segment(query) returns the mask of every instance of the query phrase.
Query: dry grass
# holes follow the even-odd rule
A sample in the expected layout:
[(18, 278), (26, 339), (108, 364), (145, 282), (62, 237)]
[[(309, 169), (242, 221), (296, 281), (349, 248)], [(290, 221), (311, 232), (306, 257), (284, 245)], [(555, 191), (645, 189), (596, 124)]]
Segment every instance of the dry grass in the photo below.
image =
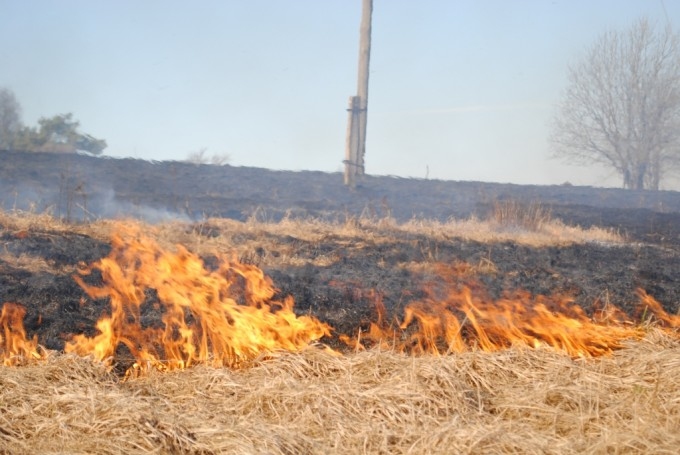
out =
[(6, 231), (15, 232), (28, 231), (34, 229), (49, 229), (55, 231), (64, 231), (71, 228), (69, 225), (61, 222), (47, 213), (38, 214), (38, 213), (19, 211), (20, 210), (6, 211), (0, 210), (0, 224)]
[[(239, 257), (247, 257), (259, 248), (269, 249), (265, 239), (289, 237), (298, 241), (321, 245), (330, 238), (335, 245), (360, 248), (367, 243), (393, 242), (396, 236), (411, 235), (421, 235), (436, 241), (448, 241), (456, 239), (486, 243), (501, 242), (514, 242), (534, 247), (555, 246), (565, 246), (578, 243), (593, 243), (615, 245), (624, 243), (626, 239), (609, 229), (594, 227), (586, 229), (576, 226), (569, 226), (557, 219), (546, 219), (538, 225), (529, 228), (511, 224), (501, 224), (493, 220), (481, 220), (476, 218), (444, 221), (414, 219), (400, 224), (392, 219), (352, 219), (345, 222), (330, 222), (313, 219), (284, 219), (278, 222), (241, 222), (223, 219), (210, 219), (192, 224), (168, 223), (157, 226), (157, 237), (171, 243), (183, 244), (199, 254), (219, 251), (236, 253)], [(283, 243), (279, 242), (275, 246), (279, 253), (274, 264), (301, 265), (296, 255), (297, 245), (293, 242)], [(332, 259), (321, 256), (315, 259), (318, 266), (323, 266)], [(212, 232), (216, 235), (205, 235)]]
[(89, 235), (104, 241), (109, 241), (113, 222), (104, 220), (91, 223), (69, 223), (54, 217), (47, 212), (43, 213), (28, 212), (18, 210), (6, 211), (0, 210), (0, 233), (6, 232), (20, 238), (32, 232), (75, 233)]
[(537, 202), (529, 203), (524, 203), (514, 200), (505, 200), (501, 201), (496, 201), (493, 205), (493, 209), (490, 219), (496, 225), (507, 228), (519, 228), (531, 231), (538, 231), (545, 225), (550, 224), (553, 220), (551, 210)]
[(84, 453), (117, 454), (150, 453), (387, 454), (466, 453), (676, 453), (680, 438), (680, 343), (654, 330), (642, 341), (633, 343), (609, 357), (575, 360), (551, 350), (513, 349), (494, 353), (472, 352), (442, 357), (407, 357), (389, 352), (371, 351), (339, 357), (311, 347), (301, 354), (280, 354), (238, 371), (200, 367), (121, 382), (99, 365), (77, 357), (53, 354), (46, 362), (22, 367), (0, 367), (0, 453)]
[[(372, 247), (384, 243), (391, 244), (398, 236), (420, 235), (433, 243), (433, 251), (422, 251), (425, 258), (429, 255), (436, 261), (436, 242), (447, 242), (456, 239), (486, 243), (513, 242), (533, 247), (541, 247), (554, 245), (565, 246), (577, 243), (594, 243), (610, 245), (624, 244), (625, 239), (610, 230), (597, 227), (586, 229), (575, 226), (568, 226), (557, 219), (544, 223), (536, 230), (503, 226), (493, 221), (472, 218), (465, 220), (450, 220), (445, 222), (415, 219), (401, 224), (391, 219), (372, 220), (368, 219), (332, 223), (315, 219), (285, 219), (279, 222), (238, 221), (225, 219), (209, 219), (195, 223), (169, 222), (152, 225), (143, 225), (143, 230), (151, 236), (166, 250), (180, 243), (195, 253), (208, 256), (214, 254), (232, 255), (242, 261), (262, 266), (301, 266), (309, 264), (319, 267), (330, 266), (337, 258), (327, 254), (309, 254), (309, 245), (326, 246), (332, 244), (334, 249), (361, 249), (368, 244)], [(17, 212), (8, 213), (0, 211), (0, 233), (18, 238), (35, 232), (60, 234), (65, 232), (83, 234), (108, 243), (113, 233), (119, 229), (119, 220), (101, 220), (80, 224), (69, 224), (45, 215)], [(73, 273), (68, 266), (54, 271), (54, 264), (48, 263), (41, 257), (25, 254), (15, 255), (0, 246), (0, 260), (17, 268), (35, 273), (44, 272)], [(479, 264), (481, 268), (493, 268), (493, 263)], [(307, 254), (301, 254), (301, 246), (306, 246)]]
[[(448, 240), (456, 238), (481, 242), (501, 242), (510, 241), (535, 247), (579, 243), (597, 243), (616, 244), (624, 242), (623, 238), (611, 230), (597, 227), (586, 229), (576, 226), (568, 226), (558, 219), (552, 218), (547, 210), (538, 205), (524, 206), (513, 203), (496, 204), (495, 210), (487, 220), (481, 220), (474, 217), (464, 220), (453, 219), (446, 221), (415, 219), (400, 224), (391, 218), (349, 218), (343, 221), (331, 222), (314, 219), (300, 219), (286, 218), (278, 222), (265, 222), (253, 220), (242, 222), (233, 220), (212, 218), (193, 223), (179, 222), (167, 222), (145, 227), (163, 246), (180, 243), (200, 254), (226, 250), (240, 255), (245, 254), (261, 245), (264, 236), (293, 237), (301, 241), (322, 244), (324, 240), (332, 237), (336, 241), (350, 243), (356, 247), (363, 242), (373, 241), (378, 242), (393, 239), (395, 234), (413, 234), (427, 236), (435, 240)], [(36, 231), (67, 232), (84, 234), (107, 242), (119, 221), (113, 220), (101, 220), (85, 223), (70, 224), (55, 218), (46, 213), (41, 214), (29, 212), (0, 210), (0, 232), (4, 231), (14, 235)], [(296, 245), (289, 245), (292, 256)]]
[(442, 239), (460, 238), (465, 240), (485, 243), (500, 242), (513, 242), (533, 247), (556, 246), (566, 246), (571, 244), (592, 243), (615, 245), (625, 243), (624, 239), (618, 234), (609, 229), (598, 227), (593, 227), (586, 229), (576, 226), (570, 226), (555, 218), (535, 229), (529, 229), (511, 225), (507, 226), (498, 224), (492, 221), (471, 218), (466, 220), (451, 220), (447, 222), (413, 220), (401, 225), (402, 229), (427, 234), (435, 238)]
[[(300, 354), (276, 354), (240, 370), (200, 367), (122, 381), (96, 362), (54, 352), (47, 360), (18, 367), (0, 367), (0, 453), (82, 453), (125, 454), (148, 453), (322, 454), (519, 453), (676, 453), (680, 440), (680, 342), (651, 328), (647, 336), (608, 357), (575, 360), (550, 349), (511, 349), (490, 354), (476, 351), (446, 356), (408, 357), (391, 352), (368, 351), (339, 357), (313, 347)], [(581, 242), (622, 242), (618, 236), (605, 230), (568, 227), (550, 218), (530, 228), (504, 226), (490, 221), (471, 220), (442, 222), (415, 220), (401, 224), (389, 219), (327, 223), (316, 220), (287, 220), (277, 223), (245, 222), (212, 219), (192, 224), (169, 223), (145, 228), (162, 245), (181, 243), (199, 254), (219, 252), (246, 255), (262, 246), (262, 238), (274, 239), (289, 236), (300, 241), (322, 244), (331, 237), (336, 244), (387, 241), (396, 233), (419, 234), (438, 240), (460, 238), (485, 242), (514, 241), (535, 246)], [(2, 230), (16, 236), (29, 230), (82, 232), (107, 242), (116, 223), (100, 221), (72, 227), (42, 215), (0, 213)], [(295, 241), (278, 245), (280, 263), (296, 264)], [(14, 259), (25, 267), (42, 266), (24, 257)]]

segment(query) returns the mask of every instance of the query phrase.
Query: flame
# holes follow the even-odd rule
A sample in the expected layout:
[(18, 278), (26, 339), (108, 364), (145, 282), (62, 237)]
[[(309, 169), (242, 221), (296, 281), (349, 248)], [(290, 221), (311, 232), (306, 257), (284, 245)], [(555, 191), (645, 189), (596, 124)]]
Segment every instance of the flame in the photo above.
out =
[(639, 307), (638, 312), (643, 320), (651, 317), (652, 315), (655, 319), (655, 322), (665, 328), (674, 329), (680, 328), (680, 315), (671, 315), (666, 312), (658, 301), (648, 294), (642, 289), (637, 289), (636, 293), (640, 299), (641, 303)]
[[(141, 235), (137, 228), (127, 227), (113, 237), (111, 254), (80, 273), (84, 276), (96, 269), (102, 274), (103, 286), (88, 285), (81, 276), (73, 277), (92, 299), (109, 298), (111, 314), (101, 318), (96, 326), (99, 333), (92, 337), (77, 335), (66, 344), (65, 351), (90, 356), (102, 361), (114, 357), (122, 345), (135, 359), (134, 368), (145, 370), (151, 367), (163, 370), (185, 368), (199, 362), (219, 366), (236, 367), (262, 354), (279, 350), (298, 351), (331, 332), (331, 327), (310, 316), (295, 316), (292, 297), (277, 302), (273, 299), (276, 292), (271, 281), (259, 268), (220, 257), (217, 270), (208, 270), (200, 258), (180, 245), (175, 253), (161, 249), (156, 242)], [(141, 309), (145, 305), (152, 305), (143, 313), (155, 312), (160, 320), (155, 323), (144, 320)]]
[(37, 334), (31, 339), (27, 339), (23, 321), (26, 311), (21, 305), (14, 303), (8, 302), (3, 304), (0, 314), (0, 327), (2, 331), (0, 334), (0, 356), (5, 366), (17, 365), (31, 359), (35, 360), (44, 358), (46, 354), (38, 345)]
[[(532, 296), (527, 292), (518, 292), (495, 300), (486, 295), (476, 283), (461, 285), (455, 283), (456, 270), (440, 267), (438, 271), (439, 279), (427, 289), (429, 296), (405, 306), (403, 322), (397, 327), (388, 323), (381, 317), (367, 331), (353, 338), (343, 337), (343, 341), (356, 349), (363, 349), (368, 345), (376, 345), (382, 348), (414, 353), (443, 354), (477, 349), (492, 351), (521, 346), (535, 348), (547, 346), (560, 350), (574, 357), (588, 357), (604, 355), (622, 347), (623, 340), (641, 339), (645, 332), (644, 328), (627, 317), (623, 311), (610, 305), (591, 318), (567, 296)], [(667, 333), (677, 335), (676, 329), (680, 326), (680, 316), (668, 315), (657, 301), (639, 289), (640, 304), (667, 328)], [(375, 311), (380, 315), (385, 305), (378, 298)]]
[[(311, 316), (296, 316), (293, 299), (275, 300), (276, 291), (271, 280), (257, 267), (217, 256), (215, 267), (207, 267), (197, 255), (178, 245), (174, 252), (162, 248), (133, 225), (121, 226), (112, 239), (112, 251), (108, 256), (83, 269), (74, 278), (92, 299), (109, 299), (110, 313), (99, 318), (94, 336), (74, 335), (64, 350), (108, 362), (129, 355), (132, 364), (126, 375), (142, 374), (152, 368), (163, 370), (187, 368), (199, 362), (219, 366), (238, 367), (261, 355), (281, 350), (298, 351), (330, 333), (331, 327)], [(388, 320), (383, 295), (372, 290), (366, 293), (352, 285), (353, 297), (369, 298), (374, 304), (375, 316), (368, 330), (353, 337), (341, 335), (339, 339), (359, 351), (374, 346), (417, 354), (439, 355), (476, 349), (494, 351), (515, 347), (553, 347), (576, 358), (604, 355), (622, 347), (624, 341), (644, 338), (647, 321), (674, 337), (679, 338), (680, 316), (667, 314), (658, 301), (641, 289), (637, 291), (640, 302), (637, 323), (613, 304), (597, 308), (590, 317), (568, 295), (536, 296), (520, 291), (492, 299), (473, 278), (469, 267), (459, 264), (439, 265), (435, 269), (435, 279), (425, 287), (425, 297), (406, 305), (402, 321)], [(23, 322), (26, 310), (18, 304), (5, 303), (0, 314), (0, 357), (5, 365), (17, 365), (29, 359), (44, 359), (47, 353), (38, 344), (37, 336), (27, 340)]]

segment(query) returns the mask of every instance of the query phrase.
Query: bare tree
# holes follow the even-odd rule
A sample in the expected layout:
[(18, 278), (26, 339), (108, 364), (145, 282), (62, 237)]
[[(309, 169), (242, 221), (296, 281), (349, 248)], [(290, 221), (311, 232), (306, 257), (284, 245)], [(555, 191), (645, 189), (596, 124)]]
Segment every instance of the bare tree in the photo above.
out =
[(220, 166), (226, 165), (230, 161), (230, 157), (227, 153), (221, 154), (214, 154), (210, 157), (208, 157), (207, 152), (207, 147), (203, 147), (195, 151), (190, 152), (185, 161), (194, 164), (198, 165), (203, 164), (210, 164)]
[(22, 128), (21, 117), (21, 108), (13, 92), (6, 88), (0, 88), (0, 150), (6, 150), (12, 148), (16, 136)]
[(668, 27), (660, 31), (643, 17), (626, 30), (605, 32), (588, 50), (582, 60), (568, 69), (569, 84), (554, 120), (551, 141), (554, 155), (576, 164), (603, 164), (616, 170), (622, 176), (624, 188), (657, 190), (664, 176), (680, 169), (680, 38)]

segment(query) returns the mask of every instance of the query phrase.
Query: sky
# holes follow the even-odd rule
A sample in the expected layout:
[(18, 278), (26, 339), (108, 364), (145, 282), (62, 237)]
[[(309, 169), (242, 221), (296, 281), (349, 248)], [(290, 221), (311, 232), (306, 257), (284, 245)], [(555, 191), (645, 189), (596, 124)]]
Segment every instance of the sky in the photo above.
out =
[[(222, 0), (208, 1), (144, 0), (0, 0), (0, 87), (12, 89), (22, 107), (22, 121), (34, 126), (39, 118), (70, 112), (81, 123), (80, 131), (108, 141), (104, 155), (152, 160), (183, 160), (203, 148), (206, 156), (229, 156), (229, 164), (283, 170), (342, 171), (344, 155), (348, 98), (356, 93), (361, 0)], [(551, 121), (567, 83), (567, 71), (603, 31), (626, 28), (642, 15), (661, 25), (680, 26), (680, 0), (374, 0), (365, 165), (367, 174), (448, 180), (532, 184), (561, 184), (621, 187), (620, 178), (608, 168), (570, 166), (551, 156), (548, 139)], [(666, 189), (680, 189), (678, 182), (669, 182)]]

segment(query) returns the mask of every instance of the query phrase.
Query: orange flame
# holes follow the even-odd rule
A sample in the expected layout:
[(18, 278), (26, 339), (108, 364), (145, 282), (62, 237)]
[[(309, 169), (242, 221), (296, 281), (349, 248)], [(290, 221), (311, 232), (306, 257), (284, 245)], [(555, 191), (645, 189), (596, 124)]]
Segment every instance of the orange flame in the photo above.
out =
[(44, 358), (45, 354), (38, 345), (37, 334), (31, 339), (27, 339), (23, 321), (26, 311), (21, 305), (9, 302), (4, 304), (0, 313), (0, 327), (3, 331), (0, 334), (0, 356), (5, 366), (17, 365), (23, 363), (27, 360), (35, 360)]
[(637, 294), (640, 299), (641, 303), (639, 310), (642, 314), (640, 315), (642, 319), (652, 316), (657, 320), (653, 321), (657, 323), (657, 324), (670, 329), (675, 329), (680, 328), (680, 315), (671, 315), (666, 312), (658, 301), (648, 294), (642, 289), (638, 289)]
[[(438, 287), (432, 284), (427, 298), (406, 305), (403, 322), (398, 327), (385, 323), (380, 317), (378, 323), (372, 323), (369, 330), (352, 339), (346, 337), (340, 338), (356, 349), (364, 349), (366, 345), (376, 345), (382, 348), (417, 353), (443, 354), (453, 352), (461, 352), (476, 348), (486, 351), (495, 351), (515, 346), (538, 347), (549, 346), (575, 357), (600, 356), (621, 348), (623, 340), (643, 338), (644, 328), (626, 317), (624, 312), (613, 306), (604, 309), (595, 317), (591, 318), (569, 298), (562, 296), (532, 296), (526, 292), (517, 292), (513, 295), (496, 300), (485, 295), (478, 286), (474, 284), (475, 292), (468, 286), (455, 285), (450, 270), (439, 268), (439, 289), (443, 286), (446, 291), (444, 296), (435, 296)], [(680, 328), (680, 316), (668, 315), (657, 301), (640, 289), (638, 294), (644, 307), (675, 335), (674, 329)], [(384, 305), (379, 300), (376, 307), (379, 315)]]
[[(275, 290), (270, 279), (257, 267), (221, 258), (217, 270), (209, 271), (199, 257), (178, 245), (176, 254), (163, 250), (152, 240), (144, 237), (134, 228), (127, 228), (113, 238), (111, 255), (93, 264), (86, 274), (94, 269), (100, 270), (104, 284), (100, 287), (86, 284), (81, 276), (74, 277), (92, 299), (110, 298), (111, 314), (100, 319), (97, 324), (98, 334), (93, 337), (75, 335), (64, 350), (82, 355), (93, 355), (98, 361), (113, 357), (122, 344), (135, 359), (137, 368), (175, 369), (188, 367), (198, 362), (235, 367), (262, 354), (279, 350), (298, 351), (331, 332), (331, 327), (312, 317), (294, 315), (292, 298), (274, 302)], [(143, 321), (142, 310), (154, 291), (158, 301), (152, 308), (161, 319), (158, 323)]]
[[(180, 245), (172, 252), (164, 250), (133, 226), (120, 226), (120, 234), (114, 235), (110, 254), (73, 277), (92, 299), (109, 299), (110, 314), (100, 318), (96, 325), (98, 333), (93, 336), (75, 335), (64, 350), (106, 361), (127, 351), (135, 362), (127, 375), (143, 373), (152, 367), (161, 370), (185, 368), (197, 363), (237, 367), (258, 356), (279, 350), (298, 351), (331, 332), (331, 327), (312, 316), (295, 316), (292, 297), (276, 302), (273, 283), (259, 268), (220, 257), (214, 270), (208, 269), (199, 257)], [(475, 349), (493, 351), (518, 346), (535, 348), (549, 346), (575, 357), (599, 356), (620, 348), (625, 340), (643, 338), (644, 326), (632, 320), (620, 309), (612, 305), (599, 309), (591, 318), (567, 296), (533, 296), (526, 292), (517, 292), (499, 299), (491, 299), (470, 276), (469, 270), (459, 264), (437, 267), (436, 280), (426, 288), (427, 296), (406, 306), (402, 323), (389, 321), (381, 293), (371, 291), (366, 296), (374, 301), (376, 315), (368, 331), (353, 338), (341, 334), (340, 339), (357, 350), (376, 345), (405, 352), (438, 355)], [(0, 314), (0, 357), (5, 365), (17, 365), (29, 359), (46, 358), (46, 352), (38, 345), (37, 336), (27, 340), (23, 322), (26, 310), (18, 304), (5, 303)], [(679, 338), (680, 316), (666, 313), (659, 302), (642, 290), (638, 290), (641, 322), (651, 320), (669, 335)], [(87, 284), (84, 277), (94, 271), (101, 273), (102, 286)]]

